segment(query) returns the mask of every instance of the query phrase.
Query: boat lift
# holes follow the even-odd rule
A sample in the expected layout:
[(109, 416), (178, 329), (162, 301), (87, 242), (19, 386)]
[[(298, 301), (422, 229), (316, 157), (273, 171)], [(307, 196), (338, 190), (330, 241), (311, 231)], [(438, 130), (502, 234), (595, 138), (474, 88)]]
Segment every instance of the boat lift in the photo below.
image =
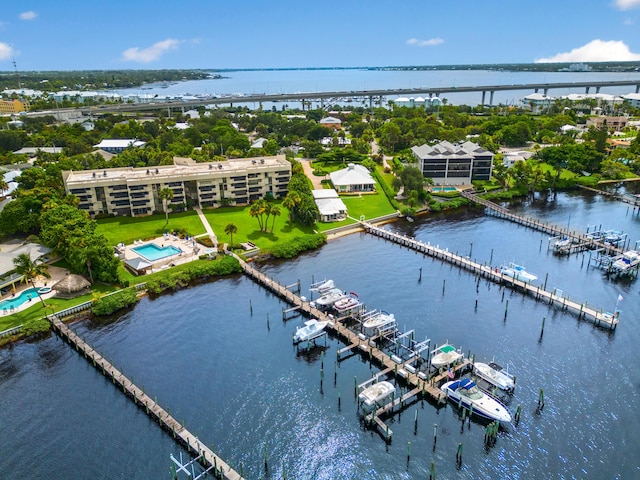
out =
[[(170, 458), (175, 465), (171, 464), (171, 475), (173, 480), (178, 480), (178, 474), (185, 474), (189, 479), (198, 480), (207, 476), (207, 474), (215, 468), (215, 465), (212, 465), (203, 472), (199, 462), (203, 456), (202, 454), (185, 463), (183, 461), (182, 451), (179, 456), (179, 460), (175, 458), (173, 454), (170, 454)], [(198, 465), (198, 472), (196, 472), (195, 465)]]

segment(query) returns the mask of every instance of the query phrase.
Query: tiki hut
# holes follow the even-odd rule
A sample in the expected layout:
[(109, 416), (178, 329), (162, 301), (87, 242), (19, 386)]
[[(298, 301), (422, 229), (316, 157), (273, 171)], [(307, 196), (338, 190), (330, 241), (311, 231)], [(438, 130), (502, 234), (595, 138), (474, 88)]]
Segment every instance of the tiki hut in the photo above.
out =
[(65, 298), (73, 298), (89, 292), (90, 282), (80, 275), (68, 274), (64, 278), (53, 285), (52, 289), (56, 291), (58, 297)]

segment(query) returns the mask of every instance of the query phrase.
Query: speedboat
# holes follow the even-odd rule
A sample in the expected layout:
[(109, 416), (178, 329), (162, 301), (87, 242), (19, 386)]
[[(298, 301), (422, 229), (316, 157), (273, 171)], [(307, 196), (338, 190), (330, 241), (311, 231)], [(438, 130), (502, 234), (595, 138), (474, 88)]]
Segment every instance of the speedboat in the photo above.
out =
[(311, 286), (310, 291), (320, 293), (320, 295), (323, 295), (329, 292), (330, 289), (336, 288), (333, 279), (328, 279), (330, 280), (325, 280), (321, 282), (316, 283)]
[(514, 377), (510, 374), (498, 364), (494, 362), (486, 363), (476, 362), (474, 365), (474, 371), (476, 375), (491, 384), (507, 392), (512, 392), (515, 387)]
[(305, 321), (305, 326), (301, 327), (297, 327), (295, 334), (293, 336), (293, 340), (294, 344), (312, 340), (322, 335), (326, 326), (331, 322), (327, 321), (319, 321), (315, 319)]
[(364, 389), (358, 396), (359, 401), (368, 407), (371, 407), (389, 397), (395, 390), (395, 386), (387, 381), (380, 381)]
[(513, 279), (530, 283), (537, 280), (537, 276), (527, 271), (523, 266), (511, 262), (507, 265), (500, 266), (500, 271), (504, 276), (508, 276), (513, 278)]
[(511, 422), (511, 415), (503, 404), (489, 395), (481, 391), (472, 380), (465, 378), (447, 382), (441, 386), (441, 390), (446, 393), (447, 397), (456, 403), (468, 408), (473, 405), (473, 413), (485, 419), (492, 420), (497, 420), (503, 423), (507, 423)]
[(345, 293), (339, 289), (333, 288), (312, 303), (312, 306), (316, 307), (329, 307), (339, 300), (346, 297)]
[(431, 365), (438, 369), (438, 368), (448, 366), (454, 363), (463, 358), (463, 354), (453, 346), (448, 344), (445, 344), (432, 351)]
[(390, 325), (394, 327), (396, 322), (394, 315), (384, 311), (380, 311), (369, 317), (363, 322), (363, 328), (365, 332), (374, 333), (380, 328), (386, 327)]
[(572, 242), (571, 238), (563, 237), (565, 238), (557, 239), (553, 244), (553, 249), (554, 253), (561, 254), (569, 254), (571, 250)]
[(338, 300), (333, 304), (333, 308), (339, 313), (343, 313), (356, 308), (361, 305), (358, 299), (358, 295), (351, 291), (350, 295)]
[(611, 270), (615, 273), (624, 275), (640, 265), (640, 253), (633, 250), (630, 250), (623, 253), (611, 266)]

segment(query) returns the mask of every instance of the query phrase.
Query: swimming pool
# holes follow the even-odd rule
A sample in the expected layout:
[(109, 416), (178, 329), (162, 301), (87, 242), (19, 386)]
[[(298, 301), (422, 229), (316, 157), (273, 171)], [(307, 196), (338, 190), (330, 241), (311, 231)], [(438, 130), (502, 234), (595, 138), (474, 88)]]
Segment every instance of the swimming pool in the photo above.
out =
[(434, 187), (430, 190), (433, 192), (451, 192), (456, 191), (458, 190), (454, 187)]
[(132, 248), (133, 251), (144, 258), (149, 261), (155, 261), (172, 256), (178, 254), (182, 252), (182, 250), (176, 247), (172, 246), (160, 247), (153, 243), (149, 243), (144, 245)]
[(9, 298), (0, 302), (0, 311), (9, 310), (16, 308), (29, 301), (37, 298), (38, 296), (35, 288), (30, 288), (23, 291), (18, 295), (12, 298)]

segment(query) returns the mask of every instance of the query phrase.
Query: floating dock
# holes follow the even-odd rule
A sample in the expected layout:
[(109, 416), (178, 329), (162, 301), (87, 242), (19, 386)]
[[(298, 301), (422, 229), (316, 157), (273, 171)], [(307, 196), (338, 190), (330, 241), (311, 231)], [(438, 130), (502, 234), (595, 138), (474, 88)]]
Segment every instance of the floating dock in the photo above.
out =
[(244, 478), (234, 470), (179, 422), (175, 419), (154, 400), (90, 346), (74, 332), (55, 315), (49, 315), (47, 318), (51, 324), (53, 331), (72, 346), (90, 362), (116, 385), (141, 408), (151, 417), (155, 420), (191, 453), (200, 457), (200, 462), (207, 468), (212, 468), (211, 472), (218, 478), (228, 480), (240, 480)]
[(442, 260), (469, 271), (478, 276), (492, 281), (499, 284), (506, 285), (515, 290), (519, 290), (532, 296), (539, 301), (558, 306), (563, 310), (577, 314), (579, 318), (592, 320), (598, 326), (605, 326), (614, 331), (618, 323), (618, 317), (604, 312), (600, 309), (596, 309), (584, 303), (575, 302), (564, 296), (548, 291), (544, 288), (505, 275), (497, 269), (473, 261), (467, 258), (442, 249), (429, 243), (425, 243), (409, 237), (374, 226), (365, 222), (360, 222), (366, 232), (375, 235), (437, 259)]

